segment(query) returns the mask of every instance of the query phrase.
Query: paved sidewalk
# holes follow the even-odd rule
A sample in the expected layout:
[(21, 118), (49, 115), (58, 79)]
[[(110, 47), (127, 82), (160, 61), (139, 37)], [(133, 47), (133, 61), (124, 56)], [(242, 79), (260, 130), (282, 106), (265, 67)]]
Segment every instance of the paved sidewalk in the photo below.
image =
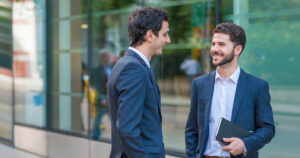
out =
[(25, 152), (17, 149), (10, 146), (5, 146), (7, 145), (0, 144), (0, 158), (41, 158), (41, 157)]

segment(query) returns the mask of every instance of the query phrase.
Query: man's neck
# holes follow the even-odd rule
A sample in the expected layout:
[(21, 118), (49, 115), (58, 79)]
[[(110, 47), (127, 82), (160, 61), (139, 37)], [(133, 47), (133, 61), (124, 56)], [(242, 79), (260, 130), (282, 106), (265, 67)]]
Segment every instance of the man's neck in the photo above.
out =
[(234, 64), (227, 65), (227, 64), (220, 66), (217, 67), (217, 70), (220, 76), (225, 79), (229, 77), (236, 71), (238, 67), (238, 63)]
[(151, 55), (150, 51), (149, 53), (149, 48), (145, 45), (144, 44), (134, 47), (136, 49), (146, 56), (146, 58), (150, 61), (152, 56)]

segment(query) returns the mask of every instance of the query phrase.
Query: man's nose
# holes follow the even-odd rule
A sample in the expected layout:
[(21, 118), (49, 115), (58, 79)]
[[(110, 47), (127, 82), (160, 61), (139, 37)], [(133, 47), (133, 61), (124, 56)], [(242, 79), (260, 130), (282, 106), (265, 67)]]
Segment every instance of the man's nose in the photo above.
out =
[(172, 43), (171, 42), (170, 37), (168, 36), (166, 40), (166, 44)]
[(216, 46), (211, 46), (210, 51), (211, 52), (213, 52), (218, 51), (218, 47)]

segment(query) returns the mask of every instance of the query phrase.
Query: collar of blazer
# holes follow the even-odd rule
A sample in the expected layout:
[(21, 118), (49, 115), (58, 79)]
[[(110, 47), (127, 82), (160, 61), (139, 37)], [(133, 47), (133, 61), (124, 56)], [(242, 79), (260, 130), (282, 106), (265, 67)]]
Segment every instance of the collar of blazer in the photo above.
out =
[(138, 60), (142, 65), (147, 66), (147, 65), (143, 59), (137, 54), (133, 51), (129, 49), (128, 48), (126, 55), (132, 56), (138, 59)]

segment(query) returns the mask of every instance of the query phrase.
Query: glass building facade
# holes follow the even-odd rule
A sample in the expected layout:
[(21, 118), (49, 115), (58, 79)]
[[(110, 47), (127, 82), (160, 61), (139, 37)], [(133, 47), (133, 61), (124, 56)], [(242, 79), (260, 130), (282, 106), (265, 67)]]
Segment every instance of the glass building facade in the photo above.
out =
[[(245, 71), (269, 82), (276, 129), (276, 134), (273, 140), (260, 151), (260, 156), (265, 158), (282, 157), (296, 158), (300, 153), (297, 149), (300, 144), (300, 86), (297, 62), (300, 58), (300, 53), (297, 53), (300, 48), (300, 2), (296, 0), (191, 0), (75, 0), (0, 0), (0, 131), (0, 140), (14, 144), (15, 133), (13, 128), (17, 125), (47, 131), (92, 141), (110, 143), (110, 119), (105, 101), (106, 95), (106, 83), (109, 76), (110, 68), (123, 56), (129, 45), (129, 39), (127, 29), (127, 19), (132, 11), (143, 6), (158, 7), (169, 11), (169, 19), (171, 44), (165, 46), (162, 56), (152, 58), (151, 63), (161, 91), (164, 141), (167, 154), (180, 157), (184, 157), (184, 133), (185, 125), (189, 111), (191, 80), (182, 67), (184, 60), (190, 56), (202, 67), (196, 76), (200, 76), (214, 70), (209, 53), (212, 31), (217, 23), (224, 22), (233, 22), (243, 27), (247, 35), (247, 43), (245, 49), (240, 57), (239, 64)], [(102, 66), (106, 67), (105, 71), (98, 69)]]

